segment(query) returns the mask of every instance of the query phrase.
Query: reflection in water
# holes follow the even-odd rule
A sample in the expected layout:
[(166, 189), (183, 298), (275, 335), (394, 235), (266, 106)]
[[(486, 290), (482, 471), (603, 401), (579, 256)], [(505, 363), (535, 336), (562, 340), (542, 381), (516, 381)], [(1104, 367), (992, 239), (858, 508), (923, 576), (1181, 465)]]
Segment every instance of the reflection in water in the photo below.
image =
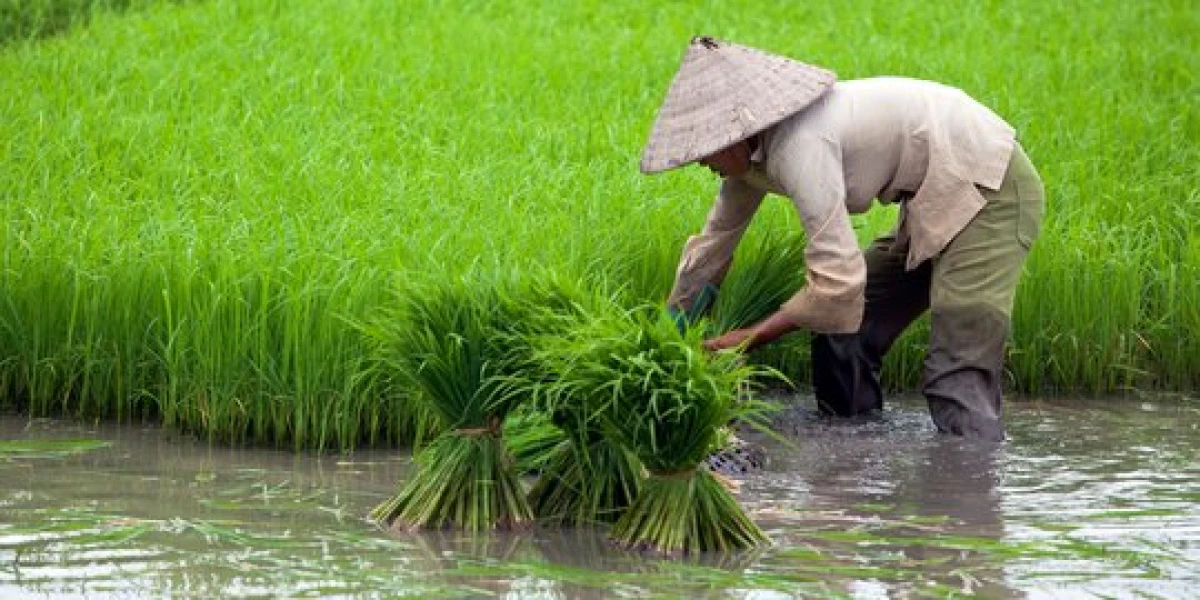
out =
[(0, 417), (0, 439), (111, 439), (110, 446), (81, 445), (78, 452), (0, 458), (0, 597), (258, 596), (327, 597), (381, 596), (543, 598), (671, 597), (724, 598), (979, 596), (992, 597), (1134, 596), (1185, 597), (1200, 586), (1200, 408), (1194, 401), (1013, 403), (1009, 412), (1009, 443), (984, 446), (935, 433), (920, 401), (897, 402), (879, 419), (849, 422), (827, 420), (799, 409), (780, 422), (786, 444), (764, 439), (770, 457), (766, 470), (743, 479), (739, 497), (772, 538), (773, 546), (748, 553), (669, 561), (625, 552), (608, 545), (603, 529), (536, 528), (523, 533), (474, 536), (449, 533), (390, 534), (363, 520), (369, 509), (392, 493), (411, 465), (404, 452), (361, 452), (347, 457), (214, 447), (152, 427), (92, 427)]
[[(923, 458), (917, 467), (917, 476), (905, 480), (897, 495), (910, 514), (928, 517), (935, 523), (942, 519), (952, 524), (955, 535), (997, 540), (1003, 539), (1005, 533), (1000, 505), (999, 465), (1003, 464), (1004, 445), (985, 442), (974, 443), (938, 434), (926, 447)], [(982, 594), (988, 597), (1010, 597), (1015, 595), (1004, 583), (1002, 565), (982, 556), (964, 557), (960, 549), (932, 546), (916, 546), (909, 551), (910, 559), (928, 564), (944, 560), (946, 564), (952, 564), (957, 556), (970, 565), (957, 573), (946, 572), (964, 592)]]
[(589, 598), (608, 597), (604, 592), (620, 592), (637, 596), (647, 583), (660, 582), (666, 584), (691, 575), (702, 585), (690, 595), (695, 598), (728, 597), (723, 589), (704, 591), (702, 582), (727, 579), (732, 575), (752, 568), (766, 550), (761, 548), (732, 553), (719, 553), (670, 559), (624, 551), (609, 543), (604, 528), (580, 528), (541, 530), (535, 539), (544, 561), (555, 566), (546, 572), (554, 574), (557, 585), (553, 586), (558, 598)]
[[(936, 433), (920, 410), (889, 411), (877, 418), (833, 419), (798, 410), (782, 416), (781, 428), (796, 448), (772, 447), (769, 470), (748, 484), (760, 522), (770, 527), (781, 547), (808, 548), (809, 554), (780, 553), (785, 560), (765, 560), (774, 569), (830, 574), (829, 580), (842, 579), (844, 592), (854, 597), (875, 597), (880, 586), (893, 592), (917, 592), (935, 586), (945, 592), (985, 594), (991, 597), (1010, 597), (1000, 566), (961, 548), (929, 543), (934, 535), (1000, 540), (1005, 534), (1000, 508), (999, 467), (1004, 461), (1005, 445), (965, 440)], [(839, 564), (855, 565), (853, 569), (838, 569)], [(863, 586), (864, 578), (874, 582)]]

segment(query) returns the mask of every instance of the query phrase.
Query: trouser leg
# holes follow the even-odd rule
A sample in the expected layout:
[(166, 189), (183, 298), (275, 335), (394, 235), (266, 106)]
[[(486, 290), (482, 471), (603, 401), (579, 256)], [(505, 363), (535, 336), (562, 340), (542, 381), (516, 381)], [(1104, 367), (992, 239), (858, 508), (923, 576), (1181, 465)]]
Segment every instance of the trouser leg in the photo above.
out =
[(930, 344), (925, 366), (923, 390), (935, 425), (943, 432), (992, 440), (1002, 440), (1004, 436), (1002, 397), (1003, 363), (1015, 293), (1025, 258), (1038, 230), (1043, 208), (1042, 182), (1019, 145), (1015, 151), (1007, 174), (999, 190), (983, 192), (988, 204), (932, 263)]
[(867, 413), (882, 408), (882, 391), (875, 368), (864, 354), (856, 334), (816, 334), (811, 341), (811, 355), (814, 392), (820, 412), (845, 417)]
[(907, 326), (924, 312), (929, 305), (930, 265), (925, 263), (911, 273), (905, 270), (906, 252), (902, 249), (893, 248), (894, 237), (886, 236), (876, 240), (864, 254), (867, 267), (866, 301), (862, 325), (857, 333), (837, 335), (819, 334), (812, 336), (811, 348), (814, 391), (820, 412), (842, 416), (851, 416), (881, 409), (883, 400), (879, 377), (884, 355)]

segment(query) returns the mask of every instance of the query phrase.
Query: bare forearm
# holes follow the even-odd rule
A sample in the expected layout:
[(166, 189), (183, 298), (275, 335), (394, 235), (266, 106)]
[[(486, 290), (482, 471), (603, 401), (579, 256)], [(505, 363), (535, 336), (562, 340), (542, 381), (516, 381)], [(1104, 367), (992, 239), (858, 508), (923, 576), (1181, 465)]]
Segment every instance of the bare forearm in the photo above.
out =
[(772, 342), (789, 333), (800, 329), (797, 325), (781, 311), (777, 312), (751, 327), (731, 331), (719, 337), (706, 341), (704, 345), (706, 349), (713, 351), (731, 349), (741, 347), (747, 351)]
[(777, 311), (752, 327), (752, 336), (749, 347), (754, 348), (771, 343), (783, 336), (800, 329), (793, 321), (781, 311)]

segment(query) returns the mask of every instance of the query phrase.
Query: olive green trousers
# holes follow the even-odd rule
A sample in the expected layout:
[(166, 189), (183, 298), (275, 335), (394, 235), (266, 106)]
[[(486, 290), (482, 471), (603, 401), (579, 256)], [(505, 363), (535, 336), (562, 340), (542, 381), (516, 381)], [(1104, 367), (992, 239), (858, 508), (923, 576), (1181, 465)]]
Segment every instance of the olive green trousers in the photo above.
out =
[(1003, 364), (1016, 289), (1027, 254), (1038, 235), (1044, 210), (1044, 192), (1041, 179), (1019, 143), (1015, 148), (1000, 189), (981, 190), (988, 203), (940, 254), (910, 271), (905, 270), (906, 249), (893, 248), (893, 236), (878, 238), (865, 253), (867, 267), (866, 304), (862, 325), (856, 334), (813, 336), (812, 343), (814, 390), (821, 411), (841, 416), (853, 416), (882, 408), (883, 398), (879, 378), (883, 358), (899, 335), (928, 309), (931, 329), (922, 386), (934, 424), (943, 432), (992, 440), (1004, 440), (1002, 405)]

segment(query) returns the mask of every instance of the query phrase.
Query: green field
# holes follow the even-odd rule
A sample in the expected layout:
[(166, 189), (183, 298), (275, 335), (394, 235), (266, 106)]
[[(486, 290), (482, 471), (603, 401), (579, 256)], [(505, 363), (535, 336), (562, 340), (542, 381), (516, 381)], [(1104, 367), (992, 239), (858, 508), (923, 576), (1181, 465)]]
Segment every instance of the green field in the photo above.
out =
[[(372, 374), (368, 345), (358, 326), (395, 303), (395, 292), (430, 278), (552, 273), (605, 286), (630, 305), (664, 299), (685, 237), (700, 228), (717, 182), (702, 168), (644, 177), (636, 166), (645, 137), (689, 37), (702, 32), (828, 66), (844, 79), (889, 74), (940, 80), (965, 89), (1012, 122), (1047, 184), (1048, 216), (1018, 294), (1008, 384), (1016, 392), (1106, 394), (1131, 389), (1195, 390), (1200, 384), (1200, 16), (1191, 0), (1127, 3), (1114, 0), (800, 3), (591, 1), (561, 2), (386, 0), (119, 2), (0, 0), (0, 212), (0, 407), (40, 415), (157, 420), (219, 439), (298, 447), (342, 448), (408, 441), (413, 431), (405, 399)], [(789, 203), (776, 199), (758, 216), (737, 264), (752, 265), (800, 230)], [(916, 327), (890, 355), (885, 376), (895, 389), (912, 389), (919, 381), (926, 332)], [(806, 383), (805, 339), (802, 335), (760, 357)], [(863, 242), (892, 225), (893, 213), (883, 209), (857, 219)], [(32, 19), (60, 5), (78, 18)]]

